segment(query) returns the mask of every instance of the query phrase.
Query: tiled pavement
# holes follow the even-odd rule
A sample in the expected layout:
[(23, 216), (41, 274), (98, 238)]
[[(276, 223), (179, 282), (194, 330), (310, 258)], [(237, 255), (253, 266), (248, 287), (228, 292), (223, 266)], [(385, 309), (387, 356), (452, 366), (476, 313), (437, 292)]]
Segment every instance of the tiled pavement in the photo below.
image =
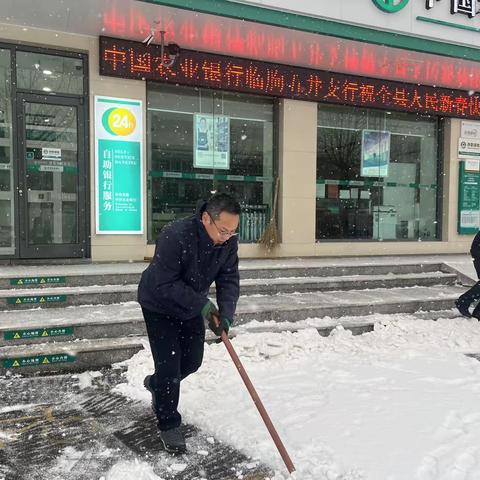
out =
[(190, 426), (184, 426), (189, 455), (173, 456), (163, 451), (158, 437), (154, 418), (149, 408), (145, 404), (132, 401), (112, 391), (113, 386), (122, 380), (122, 371), (118, 369), (102, 370), (101, 374), (93, 380), (92, 385), (81, 389), (79, 379), (74, 375), (66, 375), (31, 377), (0, 377), (0, 480), (67, 480), (102, 479), (118, 461), (138, 460), (148, 463), (158, 477), (167, 480), (238, 480), (263, 480), (269, 477), (268, 469), (256, 460), (245, 456), (228, 446), (219, 442)]

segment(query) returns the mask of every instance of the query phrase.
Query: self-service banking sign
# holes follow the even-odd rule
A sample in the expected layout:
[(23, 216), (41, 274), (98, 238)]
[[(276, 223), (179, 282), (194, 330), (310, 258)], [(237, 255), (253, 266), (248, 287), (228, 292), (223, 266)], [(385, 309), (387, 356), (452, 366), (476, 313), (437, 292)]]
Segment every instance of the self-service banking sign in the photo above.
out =
[(95, 161), (96, 187), (96, 234), (143, 234), (143, 164), (142, 160), (143, 144), (142, 102), (137, 100), (95, 96), (95, 146), (96, 150)]

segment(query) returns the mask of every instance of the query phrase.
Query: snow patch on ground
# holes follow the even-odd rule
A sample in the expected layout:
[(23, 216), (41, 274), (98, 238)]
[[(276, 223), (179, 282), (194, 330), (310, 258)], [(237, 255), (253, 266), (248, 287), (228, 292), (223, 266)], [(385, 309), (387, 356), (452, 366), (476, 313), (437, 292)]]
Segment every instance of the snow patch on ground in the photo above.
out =
[[(480, 352), (480, 328), (477, 321), (460, 318), (433, 321), (416, 319), (408, 315), (374, 315), (375, 331), (354, 337), (350, 331), (337, 327), (329, 337), (321, 337), (313, 327), (294, 333), (244, 333), (233, 340), (233, 344), (265, 405), (297, 469), (295, 478), (305, 480), (462, 480), (477, 478), (480, 468), (480, 363), (460, 352)], [(274, 469), (277, 480), (288, 478), (285, 468), (223, 344), (206, 345), (204, 364), (201, 369), (183, 382), (180, 408), (185, 422), (194, 424), (217, 439), (230, 444)], [(147, 409), (150, 399), (141, 382), (153, 367), (149, 349), (140, 352), (127, 362), (126, 382), (115, 389), (130, 397), (144, 401)]]
[(100, 480), (133, 480), (131, 479), (140, 480), (163, 480), (155, 474), (151, 465), (146, 462), (135, 459), (134, 461), (122, 461), (115, 464), (106, 475), (101, 477)]

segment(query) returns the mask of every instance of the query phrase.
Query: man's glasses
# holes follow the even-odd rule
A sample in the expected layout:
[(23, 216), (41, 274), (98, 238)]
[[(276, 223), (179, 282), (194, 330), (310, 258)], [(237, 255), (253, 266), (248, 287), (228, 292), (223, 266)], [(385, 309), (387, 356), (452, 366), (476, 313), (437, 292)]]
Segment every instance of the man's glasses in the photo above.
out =
[(229, 231), (224, 229), (220, 229), (217, 225), (212, 216), (211, 214), (207, 212), (211, 220), (220, 236), (228, 238), (239, 235), (238, 234), (238, 232), (234, 231)]

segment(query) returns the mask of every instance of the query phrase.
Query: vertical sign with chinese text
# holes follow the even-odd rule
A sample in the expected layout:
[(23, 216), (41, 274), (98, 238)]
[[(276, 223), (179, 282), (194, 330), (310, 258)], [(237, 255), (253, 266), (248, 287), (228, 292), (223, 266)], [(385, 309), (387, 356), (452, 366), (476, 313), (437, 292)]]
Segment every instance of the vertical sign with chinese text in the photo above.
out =
[(480, 160), (459, 161), (459, 187), (458, 222), (458, 234), (476, 234), (480, 228)]
[(96, 234), (143, 234), (143, 163), (142, 159), (143, 143), (142, 101), (134, 100), (95, 96), (95, 146), (96, 150), (95, 161), (96, 183)]

